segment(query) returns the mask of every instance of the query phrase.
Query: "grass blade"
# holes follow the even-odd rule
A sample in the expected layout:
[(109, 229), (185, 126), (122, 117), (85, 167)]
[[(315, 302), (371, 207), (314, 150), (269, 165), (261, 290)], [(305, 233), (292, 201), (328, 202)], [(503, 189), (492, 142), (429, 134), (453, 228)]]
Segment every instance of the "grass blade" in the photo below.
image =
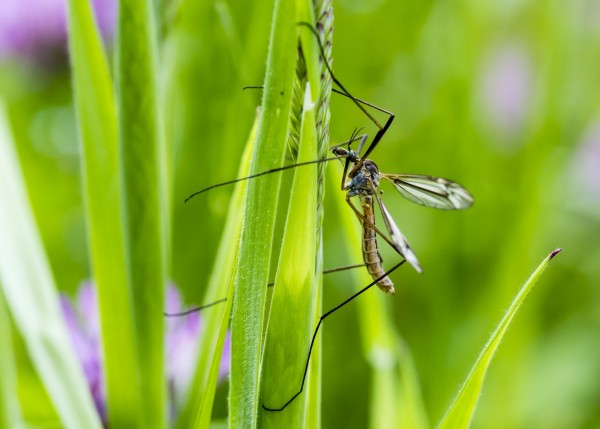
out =
[(142, 415), (140, 404), (134, 329), (133, 308), (127, 278), (125, 259), (125, 243), (123, 233), (123, 209), (120, 182), (120, 163), (117, 144), (117, 123), (113, 90), (108, 64), (99, 34), (94, 23), (89, 3), (85, 1), (69, 0), (68, 7), (70, 53), (79, 132), (82, 150), (82, 168), (88, 235), (94, 277), (98, 293), (103, 347), (103, 367), (106, 383), (108, 418), (112, 427), (121, 428), (140, 426)]
[(398, 346), (399, 366), (399, 370), (396, 376), (398, 387), (398, 395), (396, 399), (396, 406), (398, 417), (398, 427), (416, 429), (426, 429), (430, 427), (429, 421), (423, 400), (421, 387), (416, 367), (409, 349), (406, 345), (402, 344)]
[[(238, 268), (235, 280), (235, 290), (232, 323), (232, 352), (229, 423), (232, 428), (252, 428), (256, 426), (259, 403), (259, 386), (264, 312), (275, 217), (280, 181), (280, 173), (252, 180), (248, 185), (247, 206), (240, 243)], [(282, 165), (286, 144), (286, 139), (296, 59), (297, 32), (296, 27), (296, 6), (294, 1), (276, 0), (274, 9), (262, 105), (262, 111), (256, 145), (254, 149), (250, 169), (251, 174), (268, 170)]]
[[(233, 290), (232, 279), (235, 275), (235, 267), (244, 211), (247, 182), (243, 181), (237, 184), (230, 200), (228, 213), (223, 233), (205, 296), (204, 302), (211, 303), (228, 295), (228, 301), (222, 310), (216, 308), (202, 313), (203, 321), (203, 328), (199, 346), (199, 355), (189, 397), (182, 413), (177, 423), (177, 427), (181, 429), (192, 427), (199, 428), (209, 428), (215, 390), (218, 379), (218, 372), (225, 338), (231, 315), (231, 304), (233, 300)], [(237, 177), (244, 177), (248, 175), (250, 156), (255, 143), (257, 123), (255, 121), (242, 157)]]
[[(196, 422), (193, 427), (198, 428), (207, 428), (211, 427), (211, 417), (214, 400), (214, 395), (218, 379), (220, 365), (223, 348), (226, 339), (227, 329), (229, 324), (233, 301), (234, 288), (231, 280), (229, 284), (229, 291), (225, 308), (222, 314), (217, 340), (212, 357), (211, 363), (207, 377), (205, 393), (202, 397), (200, 405), (198, 409)], [(241, 232), (241, 221), (239, 224), (239, 232)]]
[[(263, 400), (267, 407), (280, 407), (298, 391), (304, 372), (308, 348), (315, 325), (317, 282), (315, 274), (317, 206), (317, 165), (314, 164), (296, 169), (293, 182), (284, 235), (276, 277), (269, 318), (262, 370), (263, 374), (262, 382)], [(306, 408), (310, 390), (320, 387), (312, 383), (312, 389), (307, 389), (283, 412), (261, 411), (261, 427), (288, 428), (298, 428), (305, 427)], [(316, 143), (315, 106), (311, 98), (310, 84), (307, 84), (302, 119), (298, 162), (314, 160), (317, 156)]]
[(12, 336), (10, 321), (8, 314), (8, 309), (2, 293), (0, 293), (0, 427), (19, 429), (23, 427), (20, 407), (15, 393), (17, 390), (17, 376), (15, 362), (15, 358), (13, 353)]
[(117, 45), (117, 85), (119, 121), (119, 143), (122, 162), (126, 206), (125, 230), (128, 271), (133, 296), (142, 408), (146, 427), (160, 428), (166, 426), (166, 386), (164, 376), (164, 323), (163, 316), (167, 263), (167, 234), (168, 228), (166, 178), (166, 163), (168, 158), (160, 132), (160, 119), (158, 114), (156, 34), (154, 12), (154, 3), (150, 0), (123, 0), (119, 2)]
[(3, 106), (0, 105), (0, 208), (0, 278), (0, 283), (14, 321), (26, 345), (28, 352), (65, 427), (74, 429), (85, 428), (96, 429), (101, 425), (80, 367), (70, 343), (58, 302), (58, 295), (28, 201), (22, 176), (6, 123)]
[(516, 296), (496, 329), (481, 352), (476, 362), (454, 401), (438, 426), (440, 428), (467, 428), (469, 427), (479, 398), (486, 373), (493, 357), (517, 311), (544, 271), (550, 262), (562, 249), (557, 249), (550, 254), (537, 268), (524, 285)]

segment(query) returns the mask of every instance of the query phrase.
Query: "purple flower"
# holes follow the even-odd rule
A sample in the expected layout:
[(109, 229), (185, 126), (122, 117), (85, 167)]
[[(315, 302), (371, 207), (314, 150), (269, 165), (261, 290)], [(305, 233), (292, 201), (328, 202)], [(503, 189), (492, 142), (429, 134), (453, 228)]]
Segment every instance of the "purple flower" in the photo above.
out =
[[(106, 402), (101, 355), (101, 337), (96, 292), (93, 284), (88, 282), (81, 286), (74, 304), (65, 296), (61, 296), (60, 302), (73, 346), (80, 361), (97, 409), (102, 419), (106, 424)], [(168, 318), (165, 341), (167, 374), (170, 390), (172, 404), (176, 404), (183, 396), (193, 376), (198, 350), (198, 342), (201, 331), (201, 318), (199, 313), (193, 313), (187, 316)], [(169, 286), (167, 290), (166, 309), (168, 313), (175, 313), (183, 310), (180, 294), (174, 286)], [(221, 360), (219, 375), (220, 380), (224, 379), (229, 372), (230, 350), (230, 338), (228, 333)]]
[[(184, 317), (169, 317), (167, 321), (166, 352), (167, 369), (171, 390), (174, 396), (175, 404), (183, 396), (193, 375), (198, 349), (198, 339), (201, 329), (201, 320), (200, 313), (196, 312)], [(166, 313), (176, 313), (184, 310), (179, 292), (174, 286), (169, 286), (167, 290), (166, 303)], [(223, 350), (219, 372), (219, 379), (223, 380), (229, 373), (230, 362), (230, 335), (228, 331)]]
[(530, 56), (522, 46), (516, 45), (506, 45), (494, 51), (485, 63), (481, 77), (480, 90), (484, 111), (487, 120), (494, 130), (505, 137), (513, 137), (523, 127), (529, 106), (531, 95), (531, 72), (532, 66)]
[[(57, 57), (64, 59), (66, 51), (67, 41), (66, 0), (38, 0), (34, 2), (23, 0), (1, 0), (0, 5), (0, 61), (10, 58), (24, 59), (36, 63), (46, 64), (56, 62)], [(114, 32), (116, 13), (116, 0), (92, 0), (97, 23), (101, 32), (106, 40), (110, 40)]]

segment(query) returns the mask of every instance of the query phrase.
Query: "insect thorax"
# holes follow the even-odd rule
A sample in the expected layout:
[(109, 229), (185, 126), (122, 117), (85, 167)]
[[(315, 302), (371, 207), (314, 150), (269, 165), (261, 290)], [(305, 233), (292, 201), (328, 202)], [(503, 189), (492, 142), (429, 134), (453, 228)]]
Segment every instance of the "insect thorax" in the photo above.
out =
[(361, 196), (372, 195), (373, 191), (378, 188), (380, 179), (379, 170), (376, 164), (368, 159), (363, 162), (360, 169), (345, 186), (348, 191), (348, 196)]

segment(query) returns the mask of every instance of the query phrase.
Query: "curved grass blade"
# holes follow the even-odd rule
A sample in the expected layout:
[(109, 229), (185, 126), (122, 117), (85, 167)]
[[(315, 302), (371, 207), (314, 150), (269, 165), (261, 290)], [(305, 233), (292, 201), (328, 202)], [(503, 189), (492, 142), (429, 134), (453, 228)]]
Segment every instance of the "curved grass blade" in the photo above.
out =
[(164, 375), (164, 322), (163, 314), (167, 265), (167, 248), (169, 225), (167, 205), (166, 176), (168, 155), (161, 134), (161, 119), (158, 112), (156, 27), (154, 12), (154, 3), (150, 0), (120, 0), (118, 12), (116, 84), (118, 97), (119, 129), (119, 142), (124, 180), (126, 259), (134, 306), (136, 341), (138, 357), (138, 370), (144, 422), (144, 427), (160, 428), (166, 426), (166, 385)]
[[(194, 428), (207, 428), (211, 427), (211, 416), (214, 399), (214, 394), (218, 380), (219, 370), (221, 362), (222, 354), (230, 318), (233, 302), (234, 287), (231, 280), (229, 287), (229, 292), (226, 305), (222, 315), (221, 323), (219, 328), (217, 340), (212, 357), (210, 368), (207, 379), (205, 393), (202, 397), (201, 403), (198, 409), (197, 417)], [(239, 223), (240, 231), (241, 233), (241, 223)]]
[[(248, 183), (247, 205), (240, 242), (238, 269), (236, 275), (232, 322), (232, 350), (229, 423), (232, 428), (256, 428), (259, 401), (260, 360), (262, 356), (263, 334), (263, 322), (265, 311), (265, 302), (275, 218), (280, 181), (280, 173), (254, 179)], [(285, 149), (296, 58), (297, 31), (296, 26), (296, 1), (276, 0), (275, 5), (270, 40), (259, 130), (250, 168), (252, 174), (282, 166)]]
[[(205, 296), (204, 302), (213, 302), (227, 295), (227, 303), (222, 310), (216, 308), (203, 313), (203, 328), (198, 348), (199, 354), (194, 377), (188, 399), (183, 411), (177, 423), (177, 427), (181, 429), (193, 427), (198, 428), (209, 428), (220, 362), (225, 338), (231, 315), (231, 305), (233, 301), (233, 288), (232, 279), (235, 275), (235, 268), (244, 212), (247, 181), (242, 181), (237, 184), (230, 200), (228, 213), (223, 233)], [(255, 121), (242, 157), (237, 177), (244, 177), (248, 175), (248, 171), (250, 159), (257, 133), (257, 121)]]
[(71, 346), (58, 302), (58, 295), (28, 201), (22, 176), (19, 170), (19, 163), (10, 138), (3, 108), (0, 104), (0, 208), (0, 284), (13, 319), (25, 343), (32, 361), (60, 417), (65, 428), (74, 429), (84, 428), (99, 429), (101, 425), (94, 406), (79, 363)]
[[(417, 370), (410, 351), (400, 338), (397, 353), (399, 357), (399, 371), (396, 375), (396, 382), (398, 385), (398, 395), (396, 402), (398, 421), (397, 427), (416, 429), (426, 429), (430, 428), (429, 420), (425, 408)], [(376, 424), (371, 427), (378, 427)]]
[[(276, 275), (268, 324), (262, 369), (262, 401), (269, 407), (279, 407), (297, 393), (304, 373), (308, 348), (314, 328), (316, 313), (317, 277), (315, 273), (316, 249), (317, 199), (317, 165), (314, 164), (295, 171), (278, 268)], [(308, 398), (319, 386), (312, 382), (310, 390), (306, 385), (302, 394), (283, 412), (260, 412), (261, 428), (299, 428), (306, 427), (306, 407)], [(298, 162), (316, 159), (317, 154), (316, 145), (315, 106), (311, 98), (310, 83), (306, 87), (299, 145)]]
[(500, 323), (484, 347), (470, 373), (465, 381), (453, 403), (439, 424), (437, 428), (469, 428), (482, 388), (483, 383), (487, 370), (496, 351), (517, 311), (544, 271), (550, 262), (562, 249), (556, 249), (540, 264), (521, 289), (506, 312)]

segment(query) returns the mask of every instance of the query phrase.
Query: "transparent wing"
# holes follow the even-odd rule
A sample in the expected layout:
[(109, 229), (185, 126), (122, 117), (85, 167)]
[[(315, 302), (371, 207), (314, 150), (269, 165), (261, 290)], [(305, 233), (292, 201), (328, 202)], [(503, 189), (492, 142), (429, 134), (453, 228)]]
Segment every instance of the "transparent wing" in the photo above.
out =
[(380, 208), (384, 222), (388, 231), (395, 250), (401, 255), (414, 267), (417, 272), (421, 273), (422, 271), (418, 260), (416, 256), (405, 237), (401, 232), (375, 190), (374, 196)]
[(415, 203), (428, 207), (448, 210), (465, 209), (469, 207), (473, 204), (474, 200), (471, 194), (461, 185), (448, 179), (424, 175), (402, 174), (389, 174), (381, 173), (380, 176), (391, 182), (403, 197)]

